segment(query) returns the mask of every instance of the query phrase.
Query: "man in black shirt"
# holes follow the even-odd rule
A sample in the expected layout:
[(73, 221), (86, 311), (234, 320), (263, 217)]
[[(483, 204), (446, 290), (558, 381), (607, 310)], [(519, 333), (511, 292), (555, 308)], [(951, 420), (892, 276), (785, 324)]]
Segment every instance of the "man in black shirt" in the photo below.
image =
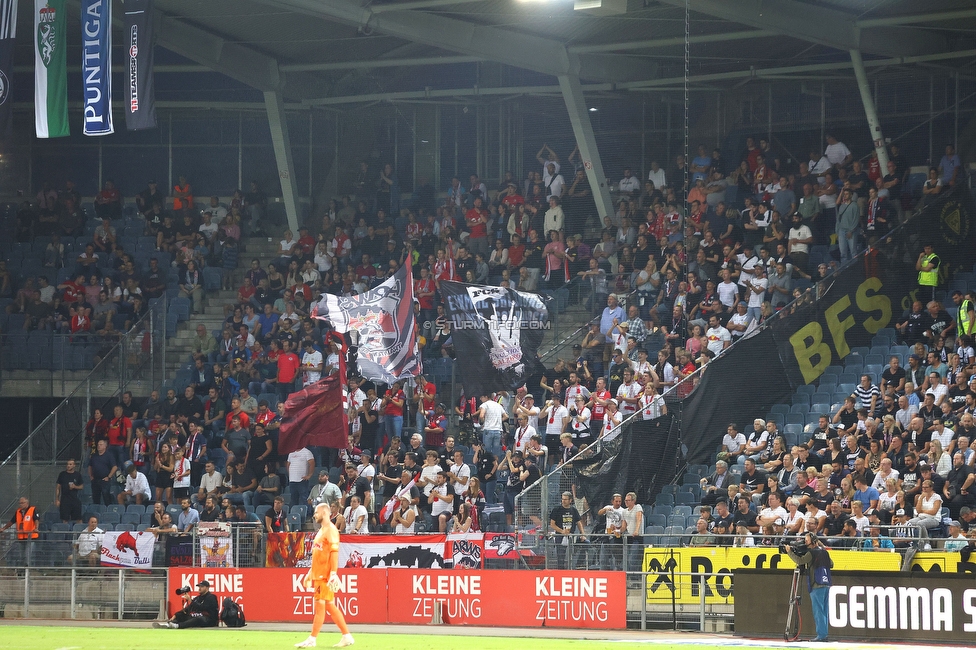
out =
[(745, 470), (741, 476), (740, 481), (740, 494), (746, 498), (758, 501), (762, 493), (766, 490), (767, 484), (767, 476), (764, 471), (757, 469), (755, 461), (748, 458), (745, 462)]
[(198, 595), (194, 596), (189, 593), (180, 594), (184, 601), (184, 607), (166, 622), (153, 622), (153, 628), (184, 629), (196, 627), (215, 627), (219, 624), (218, 611), (218, 602), (216, 596), (210, 592), (210, 583), (205, 580), (197, 584)]
[[(933, 486), (933, 492), (942, 495), (945, 499), (945, 488), (947, 483), (946, 478), (936, 473), (933, 469), (931, 465), (926, 462), (920, 462), (918, 466), (921, 473), (919, 483), (922, 484), (926, 481), (931, 481)], [(947, 505), (943, 500), (943, 505)]]
[(812, 434), (810, 439), (807, 444), (810, 451), (819, 454), (820, 451), (827, 448), (831, 439), (838, 437), (837, 431), (830, 427), (827, 415), (823, 414), (819, 416), (818, 425)]
[[(386, 469), (378, 476), (383, 486), (382, 490), (384, 501), (388, 500), (396, 494), (396, 492), (409, 482), (410, 478), (406, 478), (406, 483), (401, 484), (401, 480), (404, 475), (403, 466), (397, 463), (397, 453), (391, 450), (387, 452), (386, 461)], [(407, 475), (412, 477), (408, 472)]]
[(914, 301), (911, 310), (907, 315), (903, 317), (901, 321), (895, 325), (896, 329), (900, 334), (901, 342), (908, 345), (912, 345), (917, 342), (923, 340), (923, 334), (930, 324), (927, 321), (927, 315), (923, 310), (923, 305), (921, 301)]
[(59, 509), (62, 522), (67, 524), (70, 520), (81, 524), (82, 516), (82, 505), (80, 499), (80, 493), (84, 486), (82, 476), (77, 470), (76, 460), (69, 459), (66, 464), (66, 469), (58, 475), (56, 483), (56, 495), (55, 504)]
[(850, 517), (842, 511), (840, 503), (836, 500), (830, 504), (828, 513), (824, 523), (823, 534), (828, 537), (836, 537), (841, 535), (845, 523)]
[(477, 475), (481, 484), (487, 503), (492, 504), (496, 503), (495, 489), (497, 477), (497, 471), (498, 465), (496, 457), (485, 447), (479, 439), (476, 439), (472, 442), (471, 447), (473, 454), (473, 463), (477, 470)]
[(904, 368), (900, 367), (900, 358), (894, 355), (890, 360), (889, 366), (882, 372), (881, 379), (881, 387), (882, 393), (884, 393), (890, 388), (894, 390), (896, 394), (901, 395), (904, 391), (904, 386), (906, 379), (906, 373)]
[(964, 456), (962, 452), (956, 452), (953, 456), (953, 467), (948, 473), (942, 493), (944, 497), (944, 503), (949, 509), (951, 519), (959, 519), (961, 508), (974, 505), (972, 488), (976, 475), (973, 471), (964, 461)]
[(710, 530), (715, 535), (720, 546), (730, 546), (732, 542), (731, 534), (734, 532), (733, 515), (729, 510), (728, 503), (722, 499), (715, 504), (714, 515)]
[(750, 509), (750, 500), (745, 497), (740, 497), (737, 502), (737, 510), (732, 516), (732, 522), (733, 528), (741, 524), (754, 533), (758, 532), (759, 528), (756, 519), (756, 513)]

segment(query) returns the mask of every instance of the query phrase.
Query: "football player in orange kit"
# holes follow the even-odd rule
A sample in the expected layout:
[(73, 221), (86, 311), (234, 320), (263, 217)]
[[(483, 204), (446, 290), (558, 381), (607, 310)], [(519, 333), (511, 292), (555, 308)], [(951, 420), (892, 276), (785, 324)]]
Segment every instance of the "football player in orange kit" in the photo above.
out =
[(353, 645), (354, 640), (346, 624), (342, 613), (335, 603), (335, 592), (340, 591), (342, 586), (337, 574), (339, 555), (339, 532), (330, 520), (331, 512), (329, 504), (321, 503), (316, 506), (314, 513), (314, 520), (320, 527), (316, 534), (313, 542), (311, 567), (304, 579), (305, 588), (314, 588), (314, 614), (311, 635), (304, 641), (294, 645), (299, 648), (316, 648), (317, 637), (328, 613), (342, 633), (341, 640), (333, 647), (344, 647)]

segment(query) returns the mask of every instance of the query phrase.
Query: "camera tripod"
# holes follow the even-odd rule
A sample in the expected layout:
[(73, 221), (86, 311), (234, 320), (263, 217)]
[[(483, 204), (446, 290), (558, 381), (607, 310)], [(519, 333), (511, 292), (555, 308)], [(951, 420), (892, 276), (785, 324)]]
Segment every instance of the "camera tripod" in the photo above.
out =
[(802, 598), (801, 593), (802, 576), (806, 574), (806, 567), (803, 565), (797, 565), (793, 572), (787, 617), (786, 628), (784, 632), (784, 640), (788, 642), (796, 641), (799, 637), (802, 620), (800, 611), (800, 607)]

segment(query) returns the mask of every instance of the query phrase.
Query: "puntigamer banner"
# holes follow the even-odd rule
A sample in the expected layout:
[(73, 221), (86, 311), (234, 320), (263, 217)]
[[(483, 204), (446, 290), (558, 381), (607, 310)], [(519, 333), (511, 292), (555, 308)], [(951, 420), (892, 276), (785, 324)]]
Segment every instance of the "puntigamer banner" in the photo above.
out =
[(84, 95), (83, 124), (84, 134), (88, 136), (108, 135), (114, 132), (112, 116), (112, 72), (111, 67), (112, 27), (112, 4), (110, 0), (83, 0), (81, 20), (82, 34), (82, 74)]

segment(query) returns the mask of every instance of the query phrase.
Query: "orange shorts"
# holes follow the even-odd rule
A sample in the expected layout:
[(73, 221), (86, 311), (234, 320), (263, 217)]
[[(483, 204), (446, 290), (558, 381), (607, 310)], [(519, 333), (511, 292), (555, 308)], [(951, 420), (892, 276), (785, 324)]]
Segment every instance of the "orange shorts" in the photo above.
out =
[(335, 594), (327, 585), (327, 581), (317, 581), (314, 586), (315, 588), (314, 599), (318, 601), (333, 601), (335, 598)]

